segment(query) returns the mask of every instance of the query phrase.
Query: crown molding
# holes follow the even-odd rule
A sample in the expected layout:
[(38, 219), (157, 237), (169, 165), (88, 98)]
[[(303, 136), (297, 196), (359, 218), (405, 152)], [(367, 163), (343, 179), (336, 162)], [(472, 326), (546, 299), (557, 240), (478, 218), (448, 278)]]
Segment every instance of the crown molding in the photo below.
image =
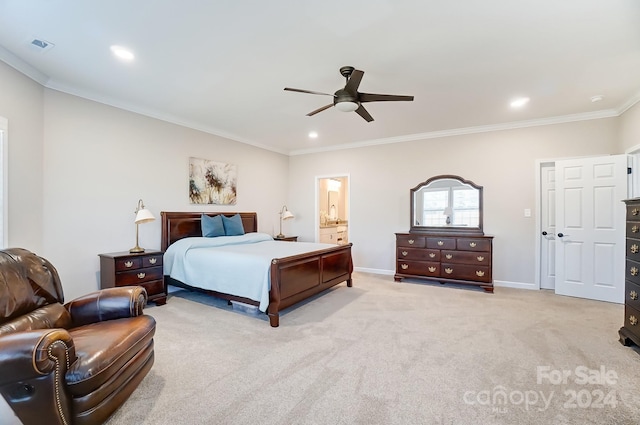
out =
[(32, 79), (41, 85), (46, 87), (46, 86), (50, 79), (49, 76), (39, 71), (26, 62), (21, 59), (0, 45), (0, 59), (8, 65), (12, 67), (23, 74)]

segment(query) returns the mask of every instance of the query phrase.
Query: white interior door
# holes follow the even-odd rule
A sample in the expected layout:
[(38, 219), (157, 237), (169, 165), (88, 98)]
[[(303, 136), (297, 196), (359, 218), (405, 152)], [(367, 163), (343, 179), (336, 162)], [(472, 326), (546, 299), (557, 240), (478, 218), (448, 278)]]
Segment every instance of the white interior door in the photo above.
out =
[(556, 250), (556, 202), (555, 179), (555, 163), (546, 163), (541, 165), (540, 182), (541, 197), (540, 210), (541, 239), (540, 252), (541, 260), (540, 289), (555, 289), (556, 266), (555, 260)]
[(556, 269), (555, 292), (559, 294), (619, 303), (624, 303), (625, 206), (622, 200), (627, 199), (627, 155), (610, 156), (555, 161), (556, 189)]

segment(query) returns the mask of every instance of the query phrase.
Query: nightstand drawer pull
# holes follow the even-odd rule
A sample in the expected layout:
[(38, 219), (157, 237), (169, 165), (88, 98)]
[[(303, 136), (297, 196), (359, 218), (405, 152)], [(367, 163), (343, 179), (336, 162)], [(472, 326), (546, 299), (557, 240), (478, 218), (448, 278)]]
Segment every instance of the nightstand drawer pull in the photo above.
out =
[(402, 255), (405, 256), (409, 255), (408, 254), (408, 252), (406, 251), (402, 251)]
[(631, 232), (633, 233), (637, 233), (640, 229), (640, 227), (636, 225), (634, 225), (633, 227), (632, 225)]
[(638, 321), (638, 319), (633, 315), (632, 314), (629, 318), (629, 321), (632, 326), (633, 326), (637, 325)]
[(483, 271), (476, 271), (476, 275), (479, 277), (483, 277), (485, 274), (485, 272)]
[(411, 239), (410, 240), (409, 238), (408, 243), (412, 245), (413, 244), (415, 243), (415, 240)]
[(133, 262), (131, 261), (127, 261), (124, 263), (125, 267), (129, 268), (133, 266)]
[(434, 273), (436, 271), (436, 267), (431, 266), (429, 267), (428, 268), (429, 272)]
[(471, 246), (472, 248), (477, 246), (476, 242), (470, 242), (469, 244), (470, 248)]
[(153, 257), (149, 259), (150, 264), (156, 264), (157, 260), (157, 258)]
[(639, 272), (639, 269), (636, 267), (631, 267), (630, 272), (631, 275), (633, 276), (637, 276)]
[(484, 261), (485, 258), (482, 256), (477, 256), (477, 260), (480, 262)]
[(142, 272), (140, 273), (138, 273), (137, 276), (139, 279), (144, 279), (146, 275), (146, 273)]
[(442, 241), (438, 241), (437, 244), (439, 246), (443, 246), (444, 244), (444, 242)]
[(404, 270), (408, 269), (410, 267), (406, 264), (401, 264), (401, 268)]
[(636, 291), (632, 290), (629, 295), (630, 295), (631, 300), (638, 300), (638, 293)]
[(450, 259), (454, 256), (451, 254), (447, 254), (445, 255), (446, 259)]
[(434, 253), (429, 253), (429, 257), (431, 258), (435, 258), (436, 256), (436, 254)]
[(631, 212), (631, 213), (633, 216), (637, 216), (640, 211), (638, 208), (634, 208)]
[(450, 274), (454, 273), (453, 272), (453, 269), (451, 268), (445, 268), (445, 273)]

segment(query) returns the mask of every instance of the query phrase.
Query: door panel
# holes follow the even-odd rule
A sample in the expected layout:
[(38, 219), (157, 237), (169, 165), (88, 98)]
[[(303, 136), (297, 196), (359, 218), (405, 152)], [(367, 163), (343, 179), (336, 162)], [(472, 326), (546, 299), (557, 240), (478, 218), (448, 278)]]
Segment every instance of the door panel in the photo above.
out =
[(556, 243), (555, 236), (556, 230), (555, 204), (556, 200), (555, 187), (555, 166), (553, 163), (543, 164), (541, 171), (541, 228), (543, 233), (541, 236), (541, 260), (540, 287), (543, 289), (555, 289), (555, 247)]

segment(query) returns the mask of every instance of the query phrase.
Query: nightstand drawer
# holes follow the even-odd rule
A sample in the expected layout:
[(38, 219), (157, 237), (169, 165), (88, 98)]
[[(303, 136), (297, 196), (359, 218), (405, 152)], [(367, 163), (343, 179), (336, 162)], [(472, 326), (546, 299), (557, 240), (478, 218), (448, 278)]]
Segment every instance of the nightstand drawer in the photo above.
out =
[(136, 285), (145, 282), (161, 279), (163, 278), (163, 267), (153, 267), (151, 268), (144, 268), (123, 272), (116, 273), (116, 286), (121, 286)]
[(151, 297), (158, 294), (164, 294), (165, 289), (164, 286), (164, 281), (162, 280), (155, 280), (157, 281), (145, 282), (138, 284), (138, 286), (140, 286), (144, 287), (147, 292), (148, 296)]

